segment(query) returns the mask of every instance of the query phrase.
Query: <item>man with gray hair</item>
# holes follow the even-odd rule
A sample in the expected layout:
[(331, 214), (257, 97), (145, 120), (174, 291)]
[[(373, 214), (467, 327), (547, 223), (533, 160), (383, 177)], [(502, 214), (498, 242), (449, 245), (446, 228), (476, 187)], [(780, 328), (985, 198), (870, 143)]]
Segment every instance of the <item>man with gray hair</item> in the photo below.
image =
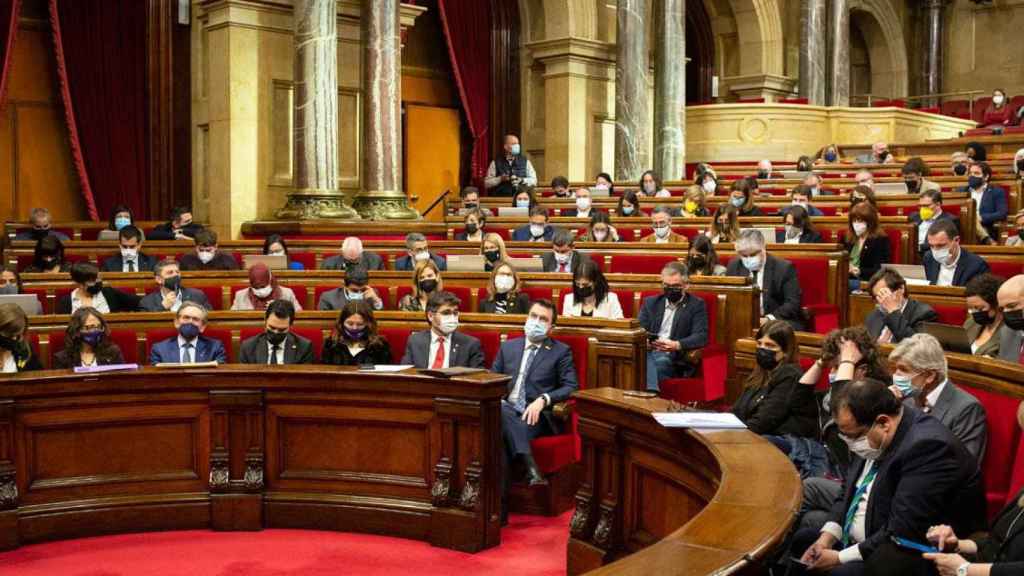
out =
[(149, 362), (153, 365), (164, 363), (178, 363), (189, 364), (214, 361), (220, 363), (227, 362), (225, 348), (219, 339), (202, 336), (207, 327), (208, 311), (206, 307), (193, 301), (184, 301), (176, 313), (174, 325), (178, 335), (152, 345)]
[(686, 264), (674, 261), (666, 264), (661, 271), (662, 294), (645, 298), (639, 316), (639, 323), (648, 333), (648, 349), (646, 361), (646, 389), (656, 392), (664, 379), (692, 377), (696, 372), (700, 362), (698, 351), (708, 344), (708, 315), (703, 299), (687, 292), (689, 274)]
[(447, 267), (445, 258), (438, 255), (431, 254), (429, 250), (427, 239), (423, 234), (416, 232), (406, 234), (405, 243), (407, 250), (407, 255), (399, 258), (395, 261), (395, 270), (404, 271), (411, 271), (415, 269), (417, 262), (432, 259), (440, 271), (445, 271)]
[(855, 158), (855, 163), (860, 164), (882, 164), (891, 163), (896, 160), (888, 150), (887, 143), (883, 142), (877, 142), (872, 145), (872, 149), (871, 153), (860, 155)]
[(375, 253), (364, 251), (362, 242), (358, 237), (350, 236), (344, 239), (341, 249), (341, 254), (327, 258), (321, 265), (322, 270), (349, 270), (356, 267), (361, 267), (368, 271), (384, 269), (382, 258)]
[(686, 237), (672, 231), (672, 213), (669, 207), (663, 205), (659, 205), (652, 211), (652, 223), (653, 233), (641, 238), (641, 242), (666, 243), (681, 243), (686, 242)]
[(33, 226), (29, 229), (22, 230), (16, 233), (15, 240), (22, 241), (37, 241), (49, 235), (54, 235), (63, 242), (67, 242), (70, 238), (65, 234), (51, 229), (52, 223), (51, 215), (48, 209), (40, 207), (32, 208), (28, 222)]
[(951, 169), (954, 174), (958, 176), (966, 176), (971, 160), (964, 151), (956, 151), (951, 154)]
[(787, 321), (796, 330), (802, 330), (804, 326), (804, 315), (801, 307), (802, 294), (795, 268), (790, 262), (767, 254), (765, 241), (761, 232), (756, 229), (742, 229), (736, 243), (737, 257), (731, 260), (726, 271), (727, 276), (750, 277), (760, 291), (760, 324), (776, 318)]

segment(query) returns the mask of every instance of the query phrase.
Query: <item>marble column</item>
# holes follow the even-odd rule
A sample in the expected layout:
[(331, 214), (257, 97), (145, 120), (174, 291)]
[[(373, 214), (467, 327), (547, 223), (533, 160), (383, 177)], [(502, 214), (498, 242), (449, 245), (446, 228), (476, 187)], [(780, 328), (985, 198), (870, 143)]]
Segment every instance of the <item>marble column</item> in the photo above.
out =
[[(925, 16), (924, 21), (925, 29), (925, 60), (923, 93), (928, 94), (935, 94), (942, 91), (942, 57), (943, 13), (947, 0), (926, 0), (924, 4)], [(924, 103), (930, 106), (938, 104), (934, 98)]]
[(830, 50), (830, 79), (831, 95), (830, 102), (832, 106), (849, 106), (850, 96), (850, 60), (849, 56), (850, 38), (850, 14), (848, 0), (830, 0), (832, 39)]
[(338, 131), (337, 30), (336, 0), (295, 0), (293, 20), (294, 32), (293, 127), (293, 190), (285, 207), (278, 211), (277, 217), (284, 219), (312, 219), (319, 218), (342, 219), (359, 218), (354, 210), (343, 204), (344, 196), (337, 188)]
[(654, 143), (654, 169), (665, 182), (685, 179), (686, 70), (685, 33), (685, 10), (686, 0), (656, 0), (654, 16), (656, 24), (655, 47)]
[(615, 179), (619, 181), (637, 181), (642, 173), (649, 168), (649, 150), (648, 125), (649, 121), (647, 43), (647, 0), (618, 0), (617, 15), (617, 52), (615, 86)]
[(400, 0), (373, 0), (363, 2), (362, 25), (363, 57), (363, 155), (362, 172), (363, 190), (353, 199), (353, 207), (363, 218), (380, 219), (419, 219), (419, 213), (410, 207), (402, 185), (401, 90)]
[(801, 11), (800, 49), (799, 68), (799, 90), (802, 97), (807, 98), (810, 104), (817, 105), (826, 105), (826, 70), (827, 64), (825, 31), (826, 27), (826, 0), (801, 0)]

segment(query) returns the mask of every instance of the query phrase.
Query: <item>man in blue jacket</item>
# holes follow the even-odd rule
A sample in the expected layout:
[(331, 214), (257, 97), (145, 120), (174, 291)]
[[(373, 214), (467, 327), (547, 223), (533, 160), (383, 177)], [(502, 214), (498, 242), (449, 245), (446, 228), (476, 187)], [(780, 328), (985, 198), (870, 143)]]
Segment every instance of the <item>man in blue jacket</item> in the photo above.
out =
[(208, 310), (203, 306), (193, 301), (185, 301), (177, 311), (174, 323), (179, 335), (152, 345), (149, 362), (153, 365), (161, 363), (196, 363), (214, 361), (221, 363), (227, 362), (225, 350), (220, 340), (205, 337), (201, 334), (206, 330)]
[(708, 316), (704, 301), (700, 298), (686, 292), (689, 278), (686, 265), (679, 262), (668, 262), (661, 271), (663, 294), (648, 297), (644, 300), (639, 317), (639, 323), (648, 332), (649, 348), (647, 355), (647, 390), (658, 391), (660, 382), (668, 378), (693, 376), (699, 366), (699, 358), (690, 353), (706, 346), (708, 341)]
[(947, 220), (941, 220), (931, 225), (926, 236), (930, 250), (924, 254), (922, 262), (929, 284), (941, 286), (964, 286), (974, 277), (990, 270), (986, 261), (960, 245), (960, 238), (956, 225)]
[(992, 173), (991, 167), (985, 162), (978, 162), (968, 167), (968, 186), (959, 190), (969, 192), (974, 202), (979, 223), (978, 232), (980, 241), (985, 244), (998, 243), (998, 231), (996, 227), (997, 223), (1006, 221), (1008, 213), (1007, 192), (998, 186), (989, 185)]
[(546, 208), (539, 206), (535, 206), (530, 210), (529, 217), (529, 223), (513, 230), (512, 241), (523, 241), (550, 242), (554, 233), (554, 227), (548, 224), (549, 218), (549, 213)]

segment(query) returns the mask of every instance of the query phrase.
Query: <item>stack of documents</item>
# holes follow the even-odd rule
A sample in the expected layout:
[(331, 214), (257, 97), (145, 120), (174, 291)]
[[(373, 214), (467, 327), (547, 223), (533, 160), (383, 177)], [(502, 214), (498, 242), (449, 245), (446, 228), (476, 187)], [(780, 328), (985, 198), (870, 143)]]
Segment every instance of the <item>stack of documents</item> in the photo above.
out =
[(704, 412), (694, 412), (666, 412), (652, 413), (653, 417), (662, 425), (669, 428), (717, 429), (746, 429), (746, 425), (732, 413)]

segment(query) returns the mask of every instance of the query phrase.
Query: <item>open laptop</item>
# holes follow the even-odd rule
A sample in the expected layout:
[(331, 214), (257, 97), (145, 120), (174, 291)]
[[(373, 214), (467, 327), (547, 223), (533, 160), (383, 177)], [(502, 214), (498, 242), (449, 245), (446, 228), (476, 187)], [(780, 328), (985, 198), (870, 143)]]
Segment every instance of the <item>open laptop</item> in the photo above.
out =
[(523, 207), (498, 207), (498, 217), (528, 217), (529, 213), (529, 208)]
[(609, 189), (605, 188), (590, 187), (589, 190), (592, 198), (596, 198), (600, 197), (605, 198), (610, 196), (610, 192)]
[(42, 315), (42, 307), (36, 295), (32, 294), (15, 294), (13, 295), (0, 295), (0, 304), (12, 303), (18, 306), (28, 315)]
[(929, 285), (923, 265), (893, 264), (883, 264), (883, 268), (892, 269), (899, 273), (906, 281), (908, 285)]
[(901, 182), (876, 182), (874, 185), (874, 191), (876, 195), (906, 195), (910, 194), (905, 183)]
[(776, 229), (773, 227), (744, 227), (747, 228), (757, 230), (761, 232), (766, 243), (776, 243), (777, 236), (776, 235)]
[(269, 270), (288, 270), (288, 265), (287, 256), (283, 255), (271, 255), (245, 254), (242, 256), (244, 269), (247, 270), (257, 263), (262, 263), (266, 265)]
[(543, 272), (543, 260), (539, 257), (519, 257), (515, 258), (509, 257), (508, 262), (519, 272)]
[(446, 256), (447, 267), (447, 271), (474, 272), (480, 272), (484, 270), (485, 264), (485, 257), (481, 255), (456, 255), (450, 254)]
[(955, 353), (972, 354), (971, 343), (966, 331), (962, 326), (951, 325), (938, 323), (925, 322), (921, 324), (922, 328), (922, 332), (932, 335), (940, 342), (944, 350)]

